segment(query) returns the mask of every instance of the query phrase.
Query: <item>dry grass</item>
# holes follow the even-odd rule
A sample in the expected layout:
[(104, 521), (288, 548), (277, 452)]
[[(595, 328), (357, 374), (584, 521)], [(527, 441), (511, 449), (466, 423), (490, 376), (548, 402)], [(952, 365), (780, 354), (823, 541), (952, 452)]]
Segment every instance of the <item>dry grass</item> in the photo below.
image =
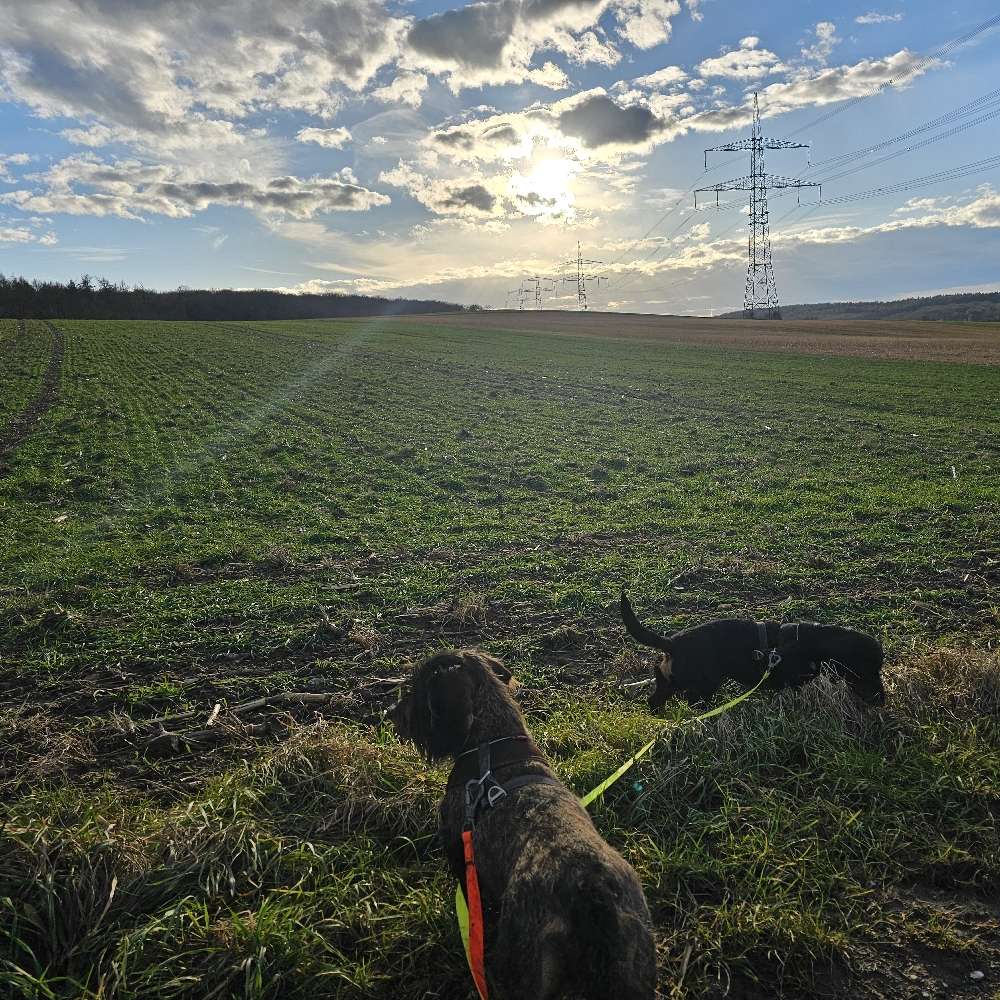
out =
[(961, 721), (981, 719), (996, 721), (1000, 716), (1000, 664), (997, 653), (982, 650), (953, 648), (937, 650), (908, 658), (889, 667), (886, 672), (886, 685), (889, 699), (895, 710), (915, 718), (922, 718), (929, 715), (949, 717)]

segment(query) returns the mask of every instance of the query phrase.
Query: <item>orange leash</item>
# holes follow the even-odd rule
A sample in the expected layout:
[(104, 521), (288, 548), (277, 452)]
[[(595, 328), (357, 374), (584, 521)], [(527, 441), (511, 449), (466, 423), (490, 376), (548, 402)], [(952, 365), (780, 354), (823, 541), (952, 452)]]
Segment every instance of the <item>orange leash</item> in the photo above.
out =
[(484, 953), (484, 930), (482, 908), (478, 879), (473, 850), (473, 831), (467, 828), (462, 834), (466, 875), (466, 891), (468, 904), (469, 922), (468, 956), (471, 972), (477, 989), (482, 1000), (487, 1000), (488, 994), (485, 974)]

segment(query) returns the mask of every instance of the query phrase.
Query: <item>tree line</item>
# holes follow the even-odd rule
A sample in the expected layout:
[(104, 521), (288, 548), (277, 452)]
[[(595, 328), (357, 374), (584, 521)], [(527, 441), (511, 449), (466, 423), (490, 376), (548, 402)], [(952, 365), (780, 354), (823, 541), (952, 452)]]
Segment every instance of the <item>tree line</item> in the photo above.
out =
[[(1000, 322), (1000, 291), (995, 292), (963, 293), (883, 301), (832, 302), (781, 306), (783, 319), (800, 320), (806, 319), (915, 320), (963, 322)], [(742, 312), (725, 313), (724, 318), (742, 318)]]
[(181, 287), (171, 291), (158, 291), (85, 275), (79, 279), (66, 282), (32, 280), (0, 274), (0, 316), (21, 319), (71, 319), (190, 320), (196, 321), (312, 319), (440, 312), (476, 311), (479, 307), (434, 300), (421, 300), (335, 293), (300, 294), (266, 290), (192, 289)]

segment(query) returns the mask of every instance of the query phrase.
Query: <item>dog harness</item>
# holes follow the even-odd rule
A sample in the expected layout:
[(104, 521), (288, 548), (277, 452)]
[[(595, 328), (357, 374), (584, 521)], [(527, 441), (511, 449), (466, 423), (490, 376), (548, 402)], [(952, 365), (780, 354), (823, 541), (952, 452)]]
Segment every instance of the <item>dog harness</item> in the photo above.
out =
[[(776, 647), (769, 646), (766, 622), (759, 621), (756, 623), (758, 634), (758, 644), (753, 653), (754, 660), (758, 662), (766, 661), (768, 671), (772, 670), (780, 663), (782, 658)], [(798, 625), (781, 625), (779, 634), (787, 629), (795, 629), (797, 640), (798, 636)]]
[(483, 809), (494, 809), (513, 791), (528, 784), (553, 784), (561, 787), (561, 783), (551, 775), (529, 774), (516, 777), (502, 784), (493, 776), (493, 768), (529, 760), (546, 761), (541, 752), (528, 736), (515, 736), (484, 743), (458, 756), (452, 775), (461, 779), (462, 770), (467, 766), (462, 761), (475, 755), (474, 765), (478, 776), (469, 778), (464, 784), (464, 818), (462, 836), (469, 926), (468, 931), (468, 956), (471, 973), (481, 1000), (488, 1000), (484, 958), (484, 927), (482, 903), (474, 854), (473, 837), (476, 822)]

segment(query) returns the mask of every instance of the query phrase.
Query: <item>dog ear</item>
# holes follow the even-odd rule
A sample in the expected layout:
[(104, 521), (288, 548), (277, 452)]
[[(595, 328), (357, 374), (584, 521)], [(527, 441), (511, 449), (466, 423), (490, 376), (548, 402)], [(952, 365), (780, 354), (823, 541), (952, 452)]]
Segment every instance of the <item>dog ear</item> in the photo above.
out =
[(497, 679), (506, 686), (511, 693), (515, 692), (520, 687), (520, 683), (516, 679), (512, 673), (501, 660), (489, 654), (476, 651), (473, 655), (475, 659), (489, 667), (489, 668)]
[(672, 654), (668, 651), (664, 651), (657, 661), (654, 668), (657, 674), (665, 680), (670, 682), (672, 675)]
[(426, 746), (428, 756), (433, 759), (454, 755), (464, 749), (473, 721), (472, 683), (467, 666), (463, 661), (441, 666), (429, 680), (427, 686), (427, 709), (429, 716), (428, 736)]

